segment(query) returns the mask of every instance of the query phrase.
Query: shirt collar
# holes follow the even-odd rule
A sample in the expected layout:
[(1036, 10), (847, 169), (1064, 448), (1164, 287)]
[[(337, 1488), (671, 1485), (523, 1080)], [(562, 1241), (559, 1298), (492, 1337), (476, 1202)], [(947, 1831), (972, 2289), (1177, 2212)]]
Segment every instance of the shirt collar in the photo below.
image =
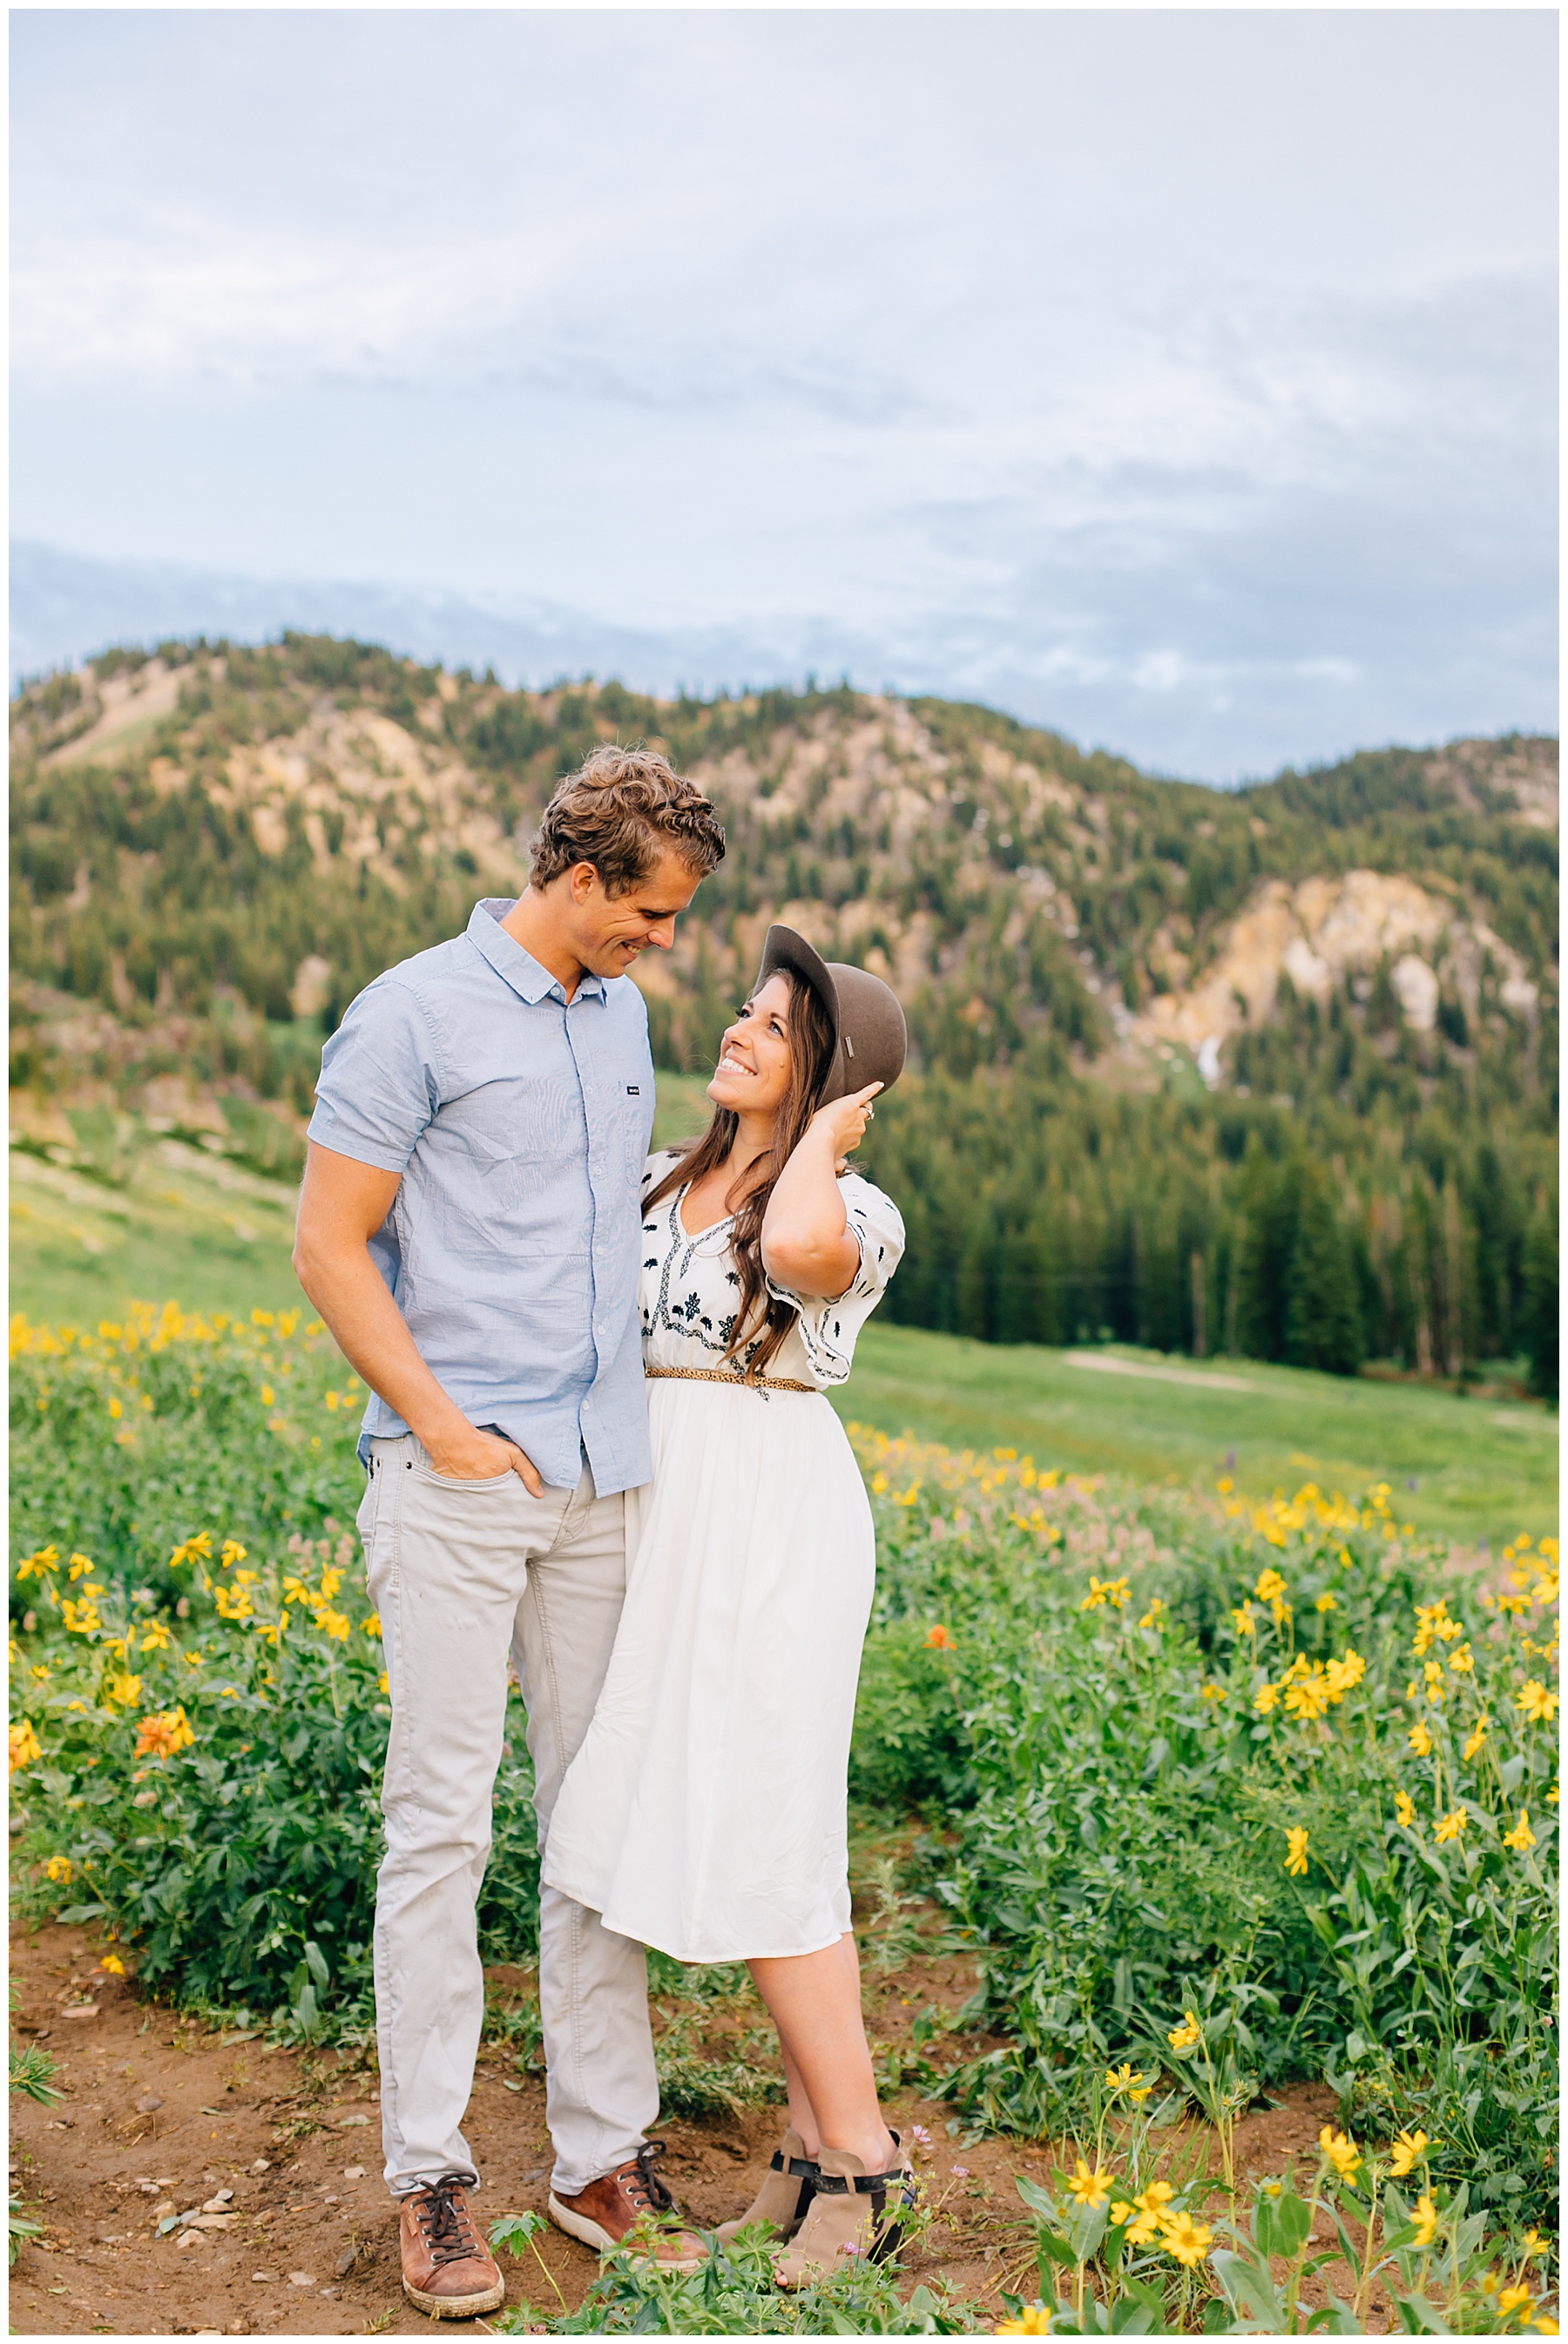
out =
[[(518, 898), (489, 898), (476, 903), (466, 933), (486, 960), (510, 988), (532, 1005), (552, 995), (565, 1004), (564, 986), (499, 924), (515, 906)], [(605, 981), (596, 974), (587, 972), (580, 980), (574, 997), (606, 998)]]

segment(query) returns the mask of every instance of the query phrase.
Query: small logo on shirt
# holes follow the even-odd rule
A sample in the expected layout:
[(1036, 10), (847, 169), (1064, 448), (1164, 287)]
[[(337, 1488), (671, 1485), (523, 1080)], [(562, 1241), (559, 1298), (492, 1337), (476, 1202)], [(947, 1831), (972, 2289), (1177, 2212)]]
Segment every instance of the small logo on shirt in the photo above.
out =
[(629, 1084), (627, 1087), (627, 1095), (632, 1096), (639, 1096), (639, 1086)]

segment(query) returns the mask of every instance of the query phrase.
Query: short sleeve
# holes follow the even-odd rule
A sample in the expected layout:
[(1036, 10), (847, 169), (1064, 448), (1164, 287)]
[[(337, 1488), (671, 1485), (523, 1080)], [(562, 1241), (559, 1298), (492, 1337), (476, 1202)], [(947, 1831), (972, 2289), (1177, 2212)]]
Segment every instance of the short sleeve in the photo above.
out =
[(441, 1106), (442, 1086), (427, 1024), (415, 994), (405, 985), (384, 975), (357, 996), (326, 1045), (307, 1137), (336, 1153), (389, 1172), (403, 1174), (419, 1137)]
[(814, 1379), (823, 1386), (844, 1383), (850, 1374), (855, 1340), (883, 1294), (902, 1257), (906, 1240), (902, 1217), (890, 1197), (859, 1175), (850, 1174), (839, 1182), (849, 1232), (855, 1238), (859, 1252), (859, 1268), (846, 1293), (833, 1300), (801, 1296), (767, 1278), (767, 1289), (773, 1298), (796, 1308), (799, 1331)]

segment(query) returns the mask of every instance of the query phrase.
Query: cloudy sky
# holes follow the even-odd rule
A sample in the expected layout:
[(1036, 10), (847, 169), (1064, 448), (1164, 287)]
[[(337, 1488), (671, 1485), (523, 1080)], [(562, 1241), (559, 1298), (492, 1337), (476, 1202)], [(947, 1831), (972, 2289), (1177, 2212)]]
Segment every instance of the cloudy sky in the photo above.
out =
[(216, 594), (273, 623), (321, 612), (541, 679), (549, 643), (643, 684), (742, 682), (818, 672), (984, 698), (1162, 769), (1221, 781), (1393, 740), (1554, 723), (1554, 16), (1546, 11), (1102, 11), (1047, 12), (18, 12), (12, 23), (15, 621), (55, 655)]

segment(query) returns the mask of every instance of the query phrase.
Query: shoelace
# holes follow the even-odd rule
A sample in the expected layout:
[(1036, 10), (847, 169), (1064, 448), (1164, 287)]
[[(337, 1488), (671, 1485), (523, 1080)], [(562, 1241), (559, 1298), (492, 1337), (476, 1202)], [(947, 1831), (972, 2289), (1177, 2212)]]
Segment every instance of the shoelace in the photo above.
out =
[(417, 2218), (428, 2245), (433, 2261), (439, 2266), (463, 2260), (482, 2251), (465, 2203), (458, 2202), (467, 2184), (463, 2177), (445, 2176), (428, 2189), (417, 2211)]
[(639, 2151), (631, 2167), (622, 2169), (617, 2177), (630, 2201), (639, 2213), (647, 2211), (661, 2213), (674, 2210), (674, 2201), (671, 2192), (653, 2168), (654, 2161), (665, 2155), (665, 2143), (651, 2140)]

